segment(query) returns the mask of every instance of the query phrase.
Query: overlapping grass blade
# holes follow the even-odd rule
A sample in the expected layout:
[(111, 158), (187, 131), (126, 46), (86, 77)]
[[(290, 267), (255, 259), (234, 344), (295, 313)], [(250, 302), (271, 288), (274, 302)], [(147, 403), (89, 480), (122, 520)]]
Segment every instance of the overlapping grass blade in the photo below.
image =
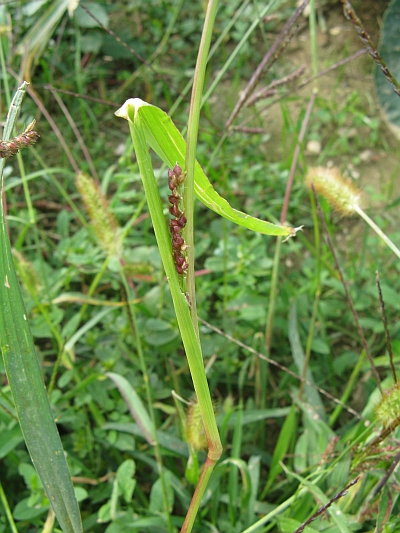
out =
[[(5, 368), (19, 420), (26, 444), (34, 465), (40, 477), (50, 502), (55, 512), (60, 525), (65, 533), (82, 533), (82, 528), (79, 510), (63, 448), (51, 410), (35, 349), (12, 257), (4, 213), (3, 194), (3, 178), (0, 194), (0, 341)], [(12, 102), (3, 135), (3, 141), (10, 138), (18, 111), (26, 90), (27, 83), (23, 82)], [(0, 163), (1, 173), (4, 165), (3, 159)]]

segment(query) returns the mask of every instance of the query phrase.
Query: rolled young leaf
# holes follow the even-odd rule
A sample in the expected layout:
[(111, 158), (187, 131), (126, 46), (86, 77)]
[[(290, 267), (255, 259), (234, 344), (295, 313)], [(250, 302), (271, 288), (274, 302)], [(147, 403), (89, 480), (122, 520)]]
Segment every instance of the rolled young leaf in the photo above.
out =
[[(177, 163), (184, 169), (186, 143), (168, 115), (160, 109), (137, 98), (127, 100), (124, 104), (115, 114), (120, 117), (133, 122), (140, 117), (140, 121), (144, 131), (146, 142), (171, 169)], [(292, 237), (296, 233), (293, 228), (276, 225), (259, 219), (246, 214), (231, 207), (229, 203), (215, 191), (200, 165), (196, 161), (195, 174), (195, 193), (198, 199), (206, 206), (218, 214), (231, 221), (248, 229), (268, 235)]]

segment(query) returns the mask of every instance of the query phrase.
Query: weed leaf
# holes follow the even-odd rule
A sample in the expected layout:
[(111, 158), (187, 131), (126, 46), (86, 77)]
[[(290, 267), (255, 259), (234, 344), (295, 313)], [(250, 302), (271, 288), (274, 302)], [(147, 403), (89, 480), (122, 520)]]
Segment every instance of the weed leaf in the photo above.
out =
[[(168, 115), (160, 109), (137, 98), (127, 100), (123, 106), (116, 112), (117, 116), (128, 120), (134, 123), (139, 117), (144, 130), (145, 139), (148, 144), (167, 165), (172, 169), (177, 162), (184, 169), (186, 143)], [(290, 236), (294, 234), (294, 230), (289, 227), (285, 227), (273, 224), (248, 215), (231, 207), (229, 203), (216, 192), (198, 162), (196, 162), (195, 171), (195, 193), (198, 199), (206, 206), (221, 216), (237, 224), (258, 232), (269, 235), (284, 236)]]

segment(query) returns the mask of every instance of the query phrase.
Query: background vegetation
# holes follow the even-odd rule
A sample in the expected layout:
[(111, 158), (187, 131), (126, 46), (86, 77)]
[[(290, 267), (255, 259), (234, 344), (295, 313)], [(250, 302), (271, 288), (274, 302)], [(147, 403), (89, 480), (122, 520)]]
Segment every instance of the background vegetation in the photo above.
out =
[[(375, 280), (375, 270), (379, 271), (396, 365), (399, 360), (399, 261), (361, 219), (342, 216), (321, 196), (322, 210), (377, 371), (372, 370), (318, 216), (315, 201), (303, 180), (310, 166), (335, 167), (364, 191), (363, 207), (394, 242), (399, 242), (397, 143), (381, 121), (373, 86), (373, 63), (366, 53), (297, 89), (305, 81), (363, 48), (352, 25), (343, 16), (340, 2), (316, 0), (310, 16), (301, 16), (289, 43), (265, 73), (257, 90), (304, 67), (302, 74), (279, 86), (272, 85), (268, 96), (242, 111), (222, 143), (225, 125), (243, 89), (296, 6), (294, 1), (277, 1), (265, 17), (263, 1), (220, 1), (196, 155), (216, 189), (235, 207), (263, 219), (279, 222), (289, 174), (295, 171), (286, 222), (305, 230), (278, 248), (276, 238), (248, 233), (196, 203), (195, 249), (201, 344), (225, 452), (211, 479), (194, 531), (244, 532), (278, 531), (293, 532), (359, 474), (360, 481), (304, 531), (345, 532), (400, 531), (397, 474), (398, 430), (384, 435), (373, 411), (380, 398), (376, 375), (386, 390), (393, 382)], [(39, 0), (0, 5), (3, 57), (2, 89), (17, 87), (23, 79), (32, 82), (16, 129), (20, 132), (35, 118), (41, 139), (21, 155), (7, 161), (5, 169), (8, 226), (28, 316), (46, 384), (79, 499), (85, 532), (174, 531), (182, 525), (205, 453), (191, 380), (126, 125), (113, 115), (127, 98), (139, 97), (168, 111), (179, 129), (186, 127), (190, 88), (204, 17), (203, 3), (177, 0), (130, 2), (85, 2), (68, 15), (68, 2)], [(49, 503), (23, 443), (8, 384), (2, 368), (0, 423), (1, 492), (0, 531), (52, 531)], [(124, 377), (155, 419), (160, 447), (159, 458), (139, 423), (138, 400), (121, 395), (117, 378)], [(386, 2), (353, 2), (375, 43)], [(126, 311), (127, 294), (115, 256), (115, 246), (121, 246), (125, 272), (134, 298), (135, 317)], [(154, 155), (154, 166), (168, 215), (168, 174)], [(75, 180), (79, 171), (91, 176), (104, 197), (88, 182)], [(308, 119), (304, 119), (314, 90), (318, 90)], [(163, 495), (158, 461), (168, 490)], [(304, 138), (299, 140), (302, 125), (308, 126)], [(142, 348), (146, 368), (137, 353)], [(262, 21), (248, 32), (259, 15)], [(152, 395), (146, 395), (146, 378)]]

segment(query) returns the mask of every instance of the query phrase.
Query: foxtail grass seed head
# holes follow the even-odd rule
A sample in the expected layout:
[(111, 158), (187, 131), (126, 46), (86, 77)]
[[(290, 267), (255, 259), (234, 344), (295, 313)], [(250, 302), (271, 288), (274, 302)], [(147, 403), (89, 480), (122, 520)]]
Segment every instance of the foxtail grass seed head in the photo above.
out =
[(92, 178), (83, 173), (76, 174), (76, 185), (91, 220), (96, 237), (101, 248), (107, 253), (117, 253), (119, 240), (118, 237), (118, 224), (110, 209), (106, 198), (99, 187)]
[(36, 142), (40, 136), (34, 129), (36, 120), (30, 123), (24, 132), (17, 136), (7, 141), (0, 141), (0, 158), (9, 158), (17, 154), (19, 150), (27, 147), (36, 143)]
[(315, 167), (311, 167), (308, 171), (305, 182), (307, 186), (311, 189), (311, 182), (314, 186), (316, 192), (325, 198), (335, 210), (343, 215), (351, 215), (355, 213), (357, 209), (362, 207), (362, 197), (361, 192), (353, 185), (349, 179), (345, 180), (338, 168)]
[(187, 415), (187, 421), (186, 430), (187, 440), (190, 445), (196, 450), (201, 450), (207, 448), (207, 442), (204, 430), (201, 414), (200, 407), (198, 403), (190, 405)]
[(375, 411), (377, 417), (384, 427), (386, 427), (393, 423), (396, 419), (400, 417), (400, 384), (397, 383), (390, 388), (390, 389), (383, 391), (383, 395), (378, 405), (376, 406)]

